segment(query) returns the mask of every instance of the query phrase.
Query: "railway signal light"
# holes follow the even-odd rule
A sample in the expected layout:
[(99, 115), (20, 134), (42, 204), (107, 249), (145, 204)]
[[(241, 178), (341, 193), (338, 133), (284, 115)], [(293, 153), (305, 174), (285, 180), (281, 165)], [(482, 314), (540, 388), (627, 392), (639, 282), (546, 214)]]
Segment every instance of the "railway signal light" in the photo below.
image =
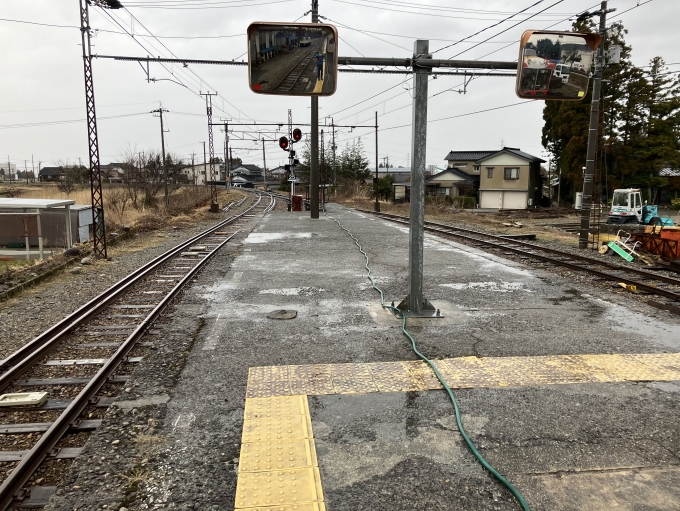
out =
[(299, 128), (295, 128), (292, 134), (294, 142), (298, 142), (300, 141), (302, 137), (302, 133), (300, 129)]
[(289, 147), (289, 142), (287, 137), (283, 136), (279, 139), (279, 147), (285, 151), (287, 151)]

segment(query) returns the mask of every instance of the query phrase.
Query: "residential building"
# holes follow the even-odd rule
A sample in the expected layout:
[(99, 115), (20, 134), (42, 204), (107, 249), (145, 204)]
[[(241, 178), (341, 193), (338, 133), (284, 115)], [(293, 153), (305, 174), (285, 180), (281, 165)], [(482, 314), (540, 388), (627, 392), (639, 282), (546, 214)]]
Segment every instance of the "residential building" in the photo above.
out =
[(58, 166), (60, 167), (42, 167), (39, 172), (39, 182), (49, 182), (58, 181), (62, 180), (65, 175), (64, 167)]
[(478, 176), (479, 182), (479, 207), (487, 209), (522, 209), (532, 206), (540, 206), (542, 181), (540, 173), (540, 166), (545, 160), (526, 153), (517, 148), (504, 147), (500, 150), (484, 151), (451, 151), (446, 157), (448, 164), (448, 169), (455, 169), (471, 176)]
[(192, 166), (190, 165), (180, 170), (180, 174), (186, 176), (186, 182), (190, 184), (201, 185), (205, 185), (207, 181), (206, 182), (206, 177), (210, 172), (210, 164), (197, 164)]
[(426, 191), (427, 195), (444, 195), (454, 197), (462, 195), (471, 195), (479, 186), (479, 175), (470, 175), (452, 166), (425, 179)]

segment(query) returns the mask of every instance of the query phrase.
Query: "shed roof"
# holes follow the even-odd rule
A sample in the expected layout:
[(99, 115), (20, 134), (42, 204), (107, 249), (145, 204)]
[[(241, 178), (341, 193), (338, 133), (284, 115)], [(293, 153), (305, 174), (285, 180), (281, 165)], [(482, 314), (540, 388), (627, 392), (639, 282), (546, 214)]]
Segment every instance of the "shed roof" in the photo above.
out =
[(0, 209), (45, 209), (61, 207), (75, 204), (75, 200), (38, 199), (28, 198), (0, 198)]

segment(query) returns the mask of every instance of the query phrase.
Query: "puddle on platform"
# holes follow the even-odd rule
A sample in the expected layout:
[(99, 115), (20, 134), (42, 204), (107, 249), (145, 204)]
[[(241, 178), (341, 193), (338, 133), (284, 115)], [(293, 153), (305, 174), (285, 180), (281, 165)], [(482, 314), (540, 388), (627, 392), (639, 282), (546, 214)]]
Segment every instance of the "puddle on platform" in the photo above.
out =
[(617, 305), (601, 300), (596, 300), (606, 307), (602, 314), (602, 320), (607, 324), (611, 325), (612, 329), (627, 334), (641, 337), (654, 343), (675, 349), (680, 349), (680, 330), (677, 326), (666, 323), (662, 320), (629, 310), (625, 307)]
[(321, 288), (303, 287), (297, 288), (290, 288), (268, 289), (263, 290), (259, 291), (259, 294), (270, 294), (288, 296), (308, 296), (318, 294), (325, 291), (325, 290)]
[(257, 244), (261, 244), (286, 239), (291, 239), (295, 238), (299, 239), (304, 238), (311, 238), (312, 233), (307, 232), (307, 233), (280, 232), (264, 233), (252, 232), (244, 241), (246, 243)]
[(533, 292), (533, 291), (524, 288), (524, 283), (516, 282), (502, 282), (480, 282), (458, 283), (439, 284), (440, 286), (456, 290), (482, 290), (494, 292), (503, 292), (503, 293), (516, 291)]

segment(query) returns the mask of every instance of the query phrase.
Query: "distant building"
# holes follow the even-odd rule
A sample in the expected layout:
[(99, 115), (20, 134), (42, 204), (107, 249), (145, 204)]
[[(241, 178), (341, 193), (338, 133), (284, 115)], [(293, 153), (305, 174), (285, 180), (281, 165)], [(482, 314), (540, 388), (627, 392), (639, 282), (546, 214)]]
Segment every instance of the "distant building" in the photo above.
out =
[(60, 167), (42, 167), (39, 172), (39, 182), (50, 182), (63, 180), (65, 173), (64, 167), (58, 166)]
[(479, 208), (496, 209), (523, 209), (529, 206), (536, 206), (540, 205), (542, 193), (541, 189), (542, 183), (540, 172), (540, 164), (546, 161), (524, 152), (517, 148), (504, 147), (500, 150), (484, 151), (452, 151), (444, 158), (448, 163), (447, 168), (456, 170), (479, 179)]
[(200, 185), (205, 185), (207, 181), (206, 177), (210, 172), (210, 164), (196, 164), (198, 165), (188, 166), (180, 170), (180, 174), (186, 176), (187, 183), (191, 184)]

